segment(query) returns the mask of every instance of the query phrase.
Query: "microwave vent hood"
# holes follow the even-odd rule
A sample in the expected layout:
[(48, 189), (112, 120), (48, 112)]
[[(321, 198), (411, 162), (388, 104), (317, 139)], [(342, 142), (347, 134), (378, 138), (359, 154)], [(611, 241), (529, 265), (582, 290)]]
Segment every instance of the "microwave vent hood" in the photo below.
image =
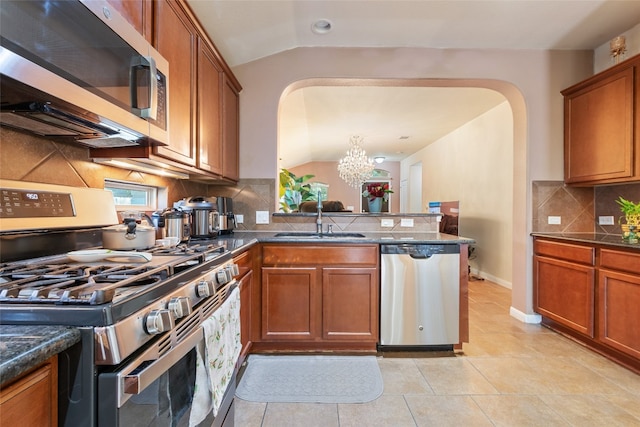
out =
[(108, 148), (133, 146), (167, 145), (169, 141), (168, 95), (169, 83), (169, 63), (105, 0), (0, 0), (0, 125), (54, 139), (75, 142), (94, 148)]
[(79, 142), (87, 146), (97, 148), (134, 146), (148, 143), (146, 138), (143, 134), (133, 132), (87, 111), (82, 110), (70, 104), (29, 87), (3, 75), (0, 81), (0, 124), (12, 128), (42, 136), (53, 138), (58, 140)]

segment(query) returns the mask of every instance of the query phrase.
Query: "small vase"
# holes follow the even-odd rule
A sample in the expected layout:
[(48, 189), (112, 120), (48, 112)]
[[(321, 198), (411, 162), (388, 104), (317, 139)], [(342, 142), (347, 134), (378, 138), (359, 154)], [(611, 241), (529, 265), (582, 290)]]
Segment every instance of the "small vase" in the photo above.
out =
[(382, 204), (382, 198), (377, 197), (373, 199), (368, 199), (369, 212), (372, 213), (379, 213), (381, 212)]

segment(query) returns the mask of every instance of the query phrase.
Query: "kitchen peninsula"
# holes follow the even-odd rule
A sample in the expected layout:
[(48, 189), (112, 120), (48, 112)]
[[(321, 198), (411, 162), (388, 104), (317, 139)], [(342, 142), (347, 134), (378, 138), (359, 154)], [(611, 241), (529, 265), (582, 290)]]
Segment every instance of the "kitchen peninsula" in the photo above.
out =
[[(335, 251), (343, 257), (339, 268), (343, 268), (347, 258), (358, 266), (346, 268), (356, 269), (356, 280), (361, 280), (363, 271), (373, 287), (367, 303), (370, 316), (367, 325), (371, 326), (367, 336), (361, 335), (354, 340), (352, 331), (343, 335), (339, 345), (329, 345), (317, 336), (319, 345), (298, 344), (298, 350), (331, 347), (335, 350), (357, 350), (374, 352), (378, 341), (379, 292), (378, 287), (379, 263), (378, 246), (390, 242), (408, 242), (422, 244), (435, 244), (458, 245), (462, 248), (460, 262), (460, 343), (468, 341), (467, 246), (475, 241), (471, 239), (430, 231), (421, 230), (415, 232), (397, 231), (364, 231), (360, 228), (356, 228), (363, 237), (277, 237), (281, 231), (239, 231), (207, 241), (212, 244), (222, 246), (230, 252), (240, 267), (239, 285), (241, 289), (242, 307), (249, 307), (250, 311), (242, 310), (244, 352), (275, 350), (287, 348), (282, 339), (276, 340), (280, 344), (266, 344), (274, 335), (262, 329), (263, 319), (269, 320), (268, 314), (263, 312), (264, 283), (260, 278), (260, 270), (266, 262), (271, 262), (270, 266), (278, 266), (273, 257), (264, 259), (264, 248), (286, 247), (300, 253), (311, 248)], [(11, 357), (13, 364), (3, 361), (3, 384), (36, 366), (41, 360), (36, 359), (30, 364), (26, 352)], [(426, 214), (401, 215), (419, 220), (431, 217), (436, 225), (437, 215)], [(309, 221), (302, 223), (298, 222), (297, 230), (309, 230), (316, 224)], [(373, 218), (371, 214), (352, 214), (351, 224), (358, 223), (355, 216)], [(37, 348), (44, 352), (56, 349), (57, 342), (50, 345)], [(333, 322), (339, 322), (345, 311), (334, 312)], [(359, 306), (352, 301), (345, 300), (346, 308)], [(73, 328), (65, 328), (77, 341), (79, 333), (74, 334)], [(19, 369), (14, 368), (16, 360), (20, 360)], [(320, 268), (321, 259), (314, 259)], [(7, 326), (3, 326), (3, 332), (9, 332)], [(358, 259), (363, 254), (368, 258)], [(327, 310), (317, 312), (328, 314)], [(327, 335), (337, 336), (329, 331)], [(344, 227), (353, 232), (353, 228)], [(32, 328), (16, 326), (14, 328)], [(28, 343), (24, 338), (21, 343)]]

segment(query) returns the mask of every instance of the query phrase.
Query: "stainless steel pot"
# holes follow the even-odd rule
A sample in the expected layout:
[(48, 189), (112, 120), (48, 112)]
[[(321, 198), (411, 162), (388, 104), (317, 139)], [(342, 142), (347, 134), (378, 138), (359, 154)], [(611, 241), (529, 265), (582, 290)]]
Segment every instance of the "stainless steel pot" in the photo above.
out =
[(188, 241), (191, 235), (191, 221), (190, 214), (191, 213), (176, 209), (167, 209), (161, 212), (157, 212), (153, 214), (153, 221), (157, 228), (161, 233), (161, 238), (173, 237), (177, 237), (180, 242)]
[(145, 249), (153, 247), (155, 244), (156, 230), (151, 226), (139, 224), (133, 219), (125, 219), (125, 223), (102, 228), (102, 239), (103, 247), (107, 249), (118, 250), (124, 250)]
[(202, 196), (194, 196), (184, 200), (180, 207), (191, 211), (191, 236), (199, 238), (208, 238), (217, 237), (219, 230), (219, 222), (220, 216), (217, 210), (216, 202), (215, 198), (209, 198)]

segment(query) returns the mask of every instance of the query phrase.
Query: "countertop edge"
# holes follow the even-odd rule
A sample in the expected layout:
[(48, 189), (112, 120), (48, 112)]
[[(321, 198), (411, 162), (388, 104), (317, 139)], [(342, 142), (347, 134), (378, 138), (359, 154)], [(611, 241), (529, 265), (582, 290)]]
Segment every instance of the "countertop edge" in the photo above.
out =
[(0, 388), (4, 386), (41, 364), (51, 357), (64, 351), (80, 341), (81, 337), (80, 330), (73, 327), (59, 326), (23, 325), (25, 326), (0, 325)]
[(254, 243), (311, 243), (324, 244), (339, 243), (362, 244), (401, 244), (405, 243), (424, 244), (472, 244), (476, 242), (475, 239), (435, 232), (420, 232), (416, 233), (408, 232), (375, 232), (357, 231), (357, 233), (363, 234), (365, 238), (341, 237), (322, 238), (312, 237), (276, 237), (275, 235), (283, 231), (238, 231), (223, 238), (227, 240), (235, 239), (240, 240), (248, 240), (244, 245), (234, 245), (236, 251), (240, 252), (245, 249), (247, 244)]
[(531, 236), (536, 237), (550, 238), (550, 239), (574, 242), (619, 248), (635, 251), (640, 251), (640, 244), (631, 244), (624, 242), (621, 235), (616, 235), (601, 233), (555, 233), (533, 232), (532, 231)]

